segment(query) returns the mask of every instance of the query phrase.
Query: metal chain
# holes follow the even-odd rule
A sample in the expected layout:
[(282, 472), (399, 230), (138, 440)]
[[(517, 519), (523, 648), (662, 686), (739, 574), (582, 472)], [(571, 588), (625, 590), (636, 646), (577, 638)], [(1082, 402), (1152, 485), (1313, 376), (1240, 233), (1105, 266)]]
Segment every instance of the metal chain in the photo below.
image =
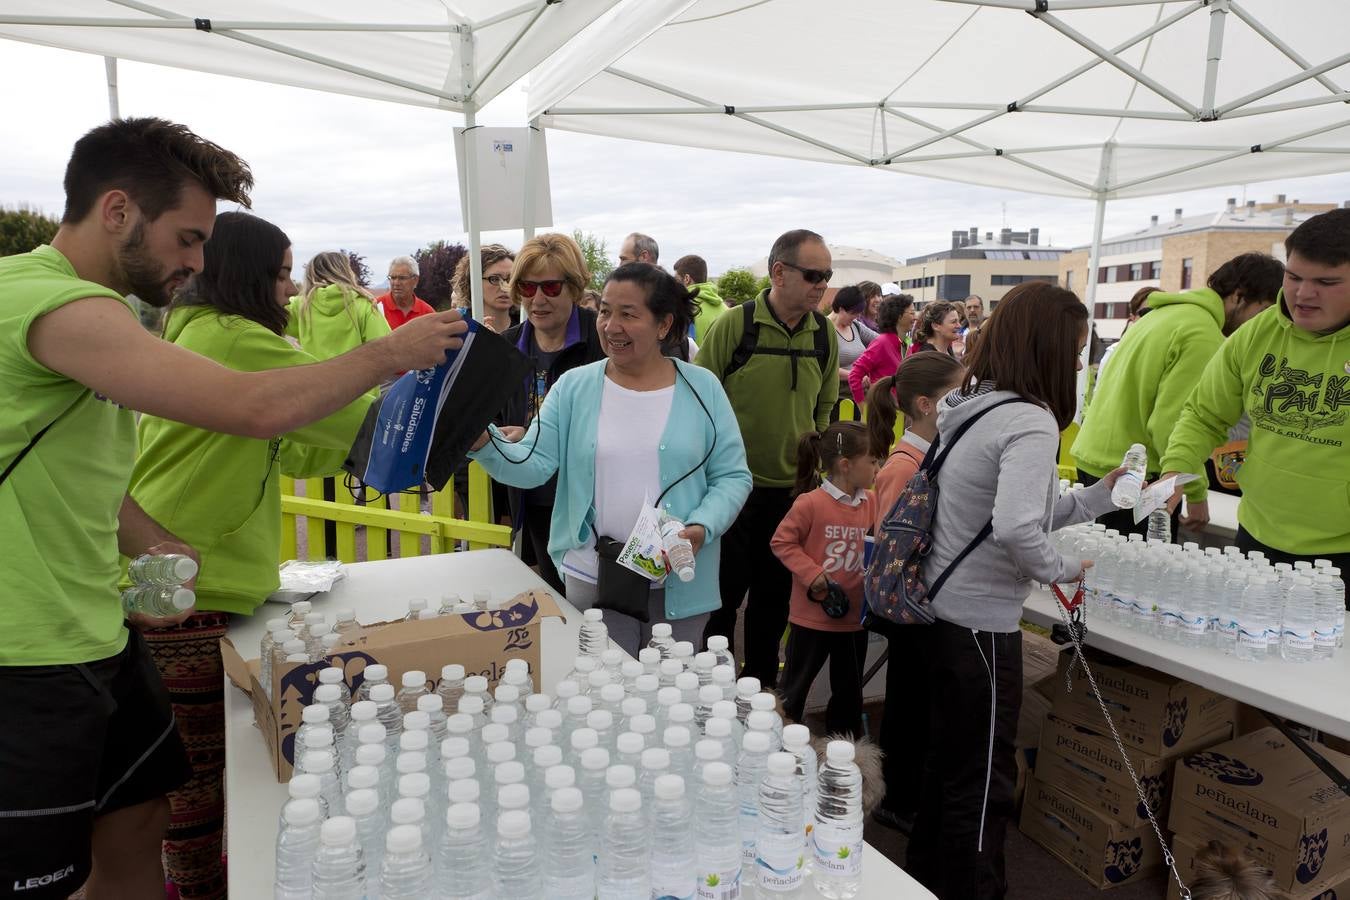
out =
[[(1181, 900), (1191, 900), (1191, 892), (1182, 879), (1176, 867), (1175, 860), (1131, 762), (1111, 716), (1097, 687), (1093, 673), (1088, 665), (1083, 645), (1078, 635), (1078, 630), (1073, 628), (1069, 614), (1060, 603), (1056, 602), (1056, 607), (1067, 628), (1074, 647), (1076, 664), (1081, 665), (1114, 741), (1132, 781), (1142, 806), (1146, 813), (1160, 845), (1164, 860), (1178, 886)], [(1072, 692), (1073, 663), (1066, 673), (1066, 690)], [(1086, 622), (1086, 603), (1083, 607), (1083, 621)]]

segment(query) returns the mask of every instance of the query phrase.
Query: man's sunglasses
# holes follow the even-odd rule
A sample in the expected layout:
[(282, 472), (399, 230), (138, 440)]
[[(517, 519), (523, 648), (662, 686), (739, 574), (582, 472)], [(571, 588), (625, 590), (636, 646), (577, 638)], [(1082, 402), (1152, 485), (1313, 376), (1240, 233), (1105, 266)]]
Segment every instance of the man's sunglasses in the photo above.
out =
[(546, 297), (555, 298), (559, 296), (567, 282), (563, 280), (547, 280), (541, 281), (519, 280), (515, 284), (524, 298), (533, 298), (540, 289)]
[(811, 269), (801, 267), (789, 262), (778, 260), (781, 264), (799, 272), (804, 280), (813, 285), (828, 281), (834, 274), (832, 269)]

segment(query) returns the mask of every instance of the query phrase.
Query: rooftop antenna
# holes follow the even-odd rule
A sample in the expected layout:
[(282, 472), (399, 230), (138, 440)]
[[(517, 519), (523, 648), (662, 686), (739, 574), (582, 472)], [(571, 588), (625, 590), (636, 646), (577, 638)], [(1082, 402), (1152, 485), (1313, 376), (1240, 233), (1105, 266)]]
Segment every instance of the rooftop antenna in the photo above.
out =
[(1006, 227), (1007, 223), (1006, 214), (1006, 201), (1001, 203), (1002, 211), (1002, 220), (1001, 227)]

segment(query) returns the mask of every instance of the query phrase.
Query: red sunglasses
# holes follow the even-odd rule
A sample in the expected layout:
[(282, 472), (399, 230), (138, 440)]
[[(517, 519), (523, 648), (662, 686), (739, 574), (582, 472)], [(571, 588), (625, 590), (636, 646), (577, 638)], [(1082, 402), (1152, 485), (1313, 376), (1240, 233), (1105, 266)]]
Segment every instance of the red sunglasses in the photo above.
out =
[(545, 280), (541, 281), (519, 280), (515, 284), (524, 298), (533, 298), (540, 289), (546, 297), (555, 298), (561, 294), (563, 288), (567, 282), (563, 280)]

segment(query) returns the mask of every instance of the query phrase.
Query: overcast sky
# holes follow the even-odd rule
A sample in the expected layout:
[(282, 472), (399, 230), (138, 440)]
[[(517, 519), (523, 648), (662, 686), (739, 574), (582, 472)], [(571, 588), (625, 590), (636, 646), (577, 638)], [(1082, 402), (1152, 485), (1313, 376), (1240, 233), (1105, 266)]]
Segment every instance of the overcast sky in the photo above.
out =
[[(1083, 245), (1091, 239), (1092, 204), (856, 168), (674, 147), (549, 131), (548, 143), (555, 230), (583, 229), (605, 238), (613, 259), (624, 234), (637, 229), (657, 237), (666, 266), (687, 252), (705, 256), (714, 274), (761, 259), (781, 231), (805, 226), (821, 233), (832, 243), (864, 247), (901, 259), (945, 248), (954, 229), (1040, 228), (1042, 244)], [(363, 253), (381, 281), (389, 259), (438, 239), (463, 240), (451, 130), (462, 122), (455, 114), (122, 61), (119, 70), (122, 115), (155, 115), (179, 121), (248, 159), (255, 173), (254, 212), (280, 225), (293, 240), (297, 266), (319, 251), (344, 247)], [(62, 206), (61, 176), (72, 143), (84, 132), (108, 117), (103, 58), (0, 40), (0, 84), (4, 84), (7, 133), (0, 161), (0, 205), (28, 204), (59, 216)], [(1166, 218), (1179, 206), (1189, 215), (1221, 209), (1226, 197), (1270, 201), (1277, 192), (1308, 201), (1350, 201), (1350, 174), (1225, 187), (1171, 196), (1112, 202), (1107, 207), (1106, 236), (1145, 227), (1151, 214)], [(523, 125), (524, 94), (513, 88), (479, 115), (483, 125)], [(484, 238), (518, 247), (521, 233), (489, 232)]]

